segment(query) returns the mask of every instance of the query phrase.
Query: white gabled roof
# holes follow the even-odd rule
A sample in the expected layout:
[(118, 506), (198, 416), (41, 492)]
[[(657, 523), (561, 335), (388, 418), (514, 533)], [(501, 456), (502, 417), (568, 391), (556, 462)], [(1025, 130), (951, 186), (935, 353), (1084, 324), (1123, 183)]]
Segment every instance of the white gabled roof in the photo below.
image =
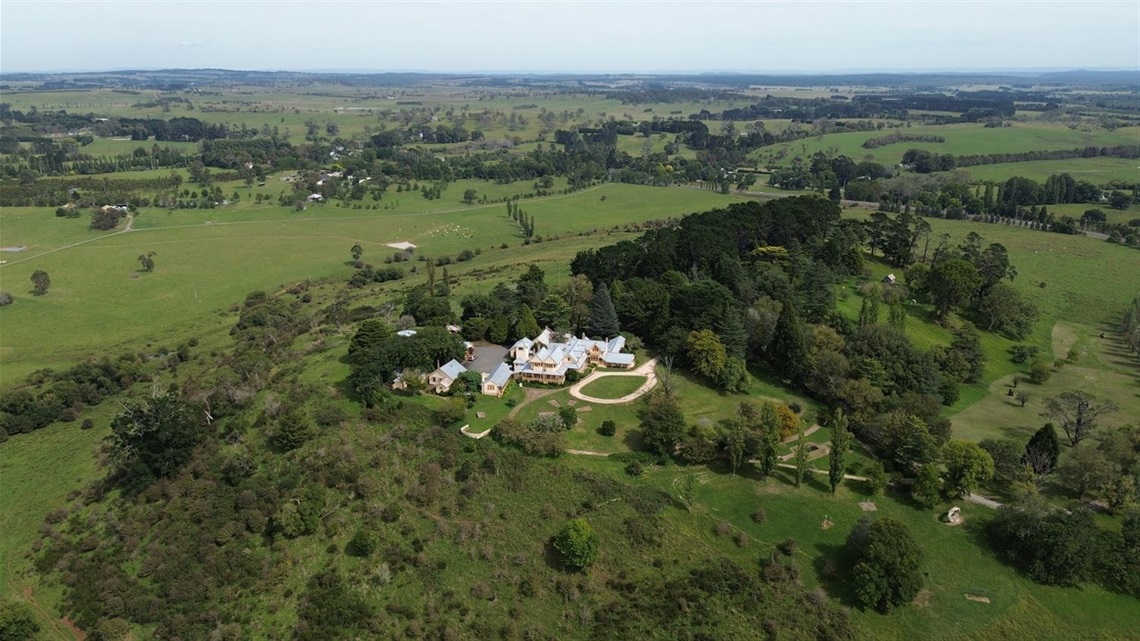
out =
[(530, 349), (534, 344), (534, 341), (528, 338), (524, 337), (516, 342), (512, 347), (511, 350), (513, 350), (521, 347), (522, 348)]
[(450, 378), (454, 380), (467, 371), (466, 368), (457, 361), (453, 359), (439, 368), (440, 370)]
[(544, 345), (549, 345), (552, 341), (552, 333), (549, 327), (547, 327), (534, 339), (533, 343), (540, 343)]
[(487, 381), (494, 383), (497, 386), (501, 388), (506, 386), (512, 374), (510, 366), (506, 363), (500, 363), (493, 373), (488, 377)]
[(408, 329), (404, 330), (401, 330), (395, 333), (401, 337), (410, 337), (416, 335), (417, 332), (415, 330)]
[(625, 340), (624, 336), (618, 335), (611, 339), (606, 345), (606, 351), (613, 352), (619, 352), (625, 347)]
[(635, 356), (631, 354), (620, 353), (618, 354), (611, 353), (604, 356), (603, 360), (607, 363), (620, 364), (626, 365), (634, 363)]

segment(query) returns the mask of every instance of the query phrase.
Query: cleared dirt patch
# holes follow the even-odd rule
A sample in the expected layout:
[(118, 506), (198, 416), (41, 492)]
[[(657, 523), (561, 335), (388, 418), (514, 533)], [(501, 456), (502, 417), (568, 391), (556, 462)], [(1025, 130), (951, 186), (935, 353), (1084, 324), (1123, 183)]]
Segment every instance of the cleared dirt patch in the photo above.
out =
[(987, 597), (967, 594), (964, 595), (966, 599), (971, 601), (988, 604), (992, 601)]

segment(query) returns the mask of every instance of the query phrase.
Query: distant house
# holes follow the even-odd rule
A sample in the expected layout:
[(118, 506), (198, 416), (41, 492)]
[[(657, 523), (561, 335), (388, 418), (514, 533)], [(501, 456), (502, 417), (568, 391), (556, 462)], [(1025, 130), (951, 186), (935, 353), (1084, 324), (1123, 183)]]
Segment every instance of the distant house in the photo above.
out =
[(882, 284), (894, 285), (896, 282), (896, 276), (892, 273), (885, 276), (882, 280)]
[(486, 375), (482, 382), (482, 388), (481, 390), (484, 395), (492, 395), (501, 397), (509, 383), (511, 377), (513, 373), (510, 366), (506, 363), (501, 363), (490, 375)]
[(465, 367), (457, 361), (453, 359), (428, 375), (428, 385), (431, 390), (439, 394), (447, 393), (454, 382), (460, 376), (467, 371)]
[(468, 341), (464, 341), (465, 353), (465, 361), (472, 361), (476, 359), (475, 349), (475, 345)]
[(308, 196), (307, 200), (314, 202), (318, 202), (323, 201), (323, 196), (318, 193), (313, 193)]
[(448, 332), (453, 334), (457, 334), (461, 331), (461, 327), (457, 325), (451, 324), (447, 324), (446, 328)]
[(608, 341), (595, 340), (585, 337), (564, 336), (562, 341), (555, 341), (550, 329), (546, 328), (541, 334), (533, 339), (524, 338), (514, 344), (509, 351), (514, 364), (514, 374), (521, 379), (545, 383), (561, 384), (565, 383), (567, 372), (572, 370), (581, 371), (591, 364), (614, 368), (627, 369), (633, 367), (635, 358), (633, 354), (621, 353), (625, 345), (624, 337), (618, 336)]
[(396, 332), (397, 336), (408, 338), (416, 335), (418, 333), (414, 330), (410, 329), (401, 330)]
[[(407, 390), (407, 384), (408, 374), (403, 371), (399, 371), (396, 375), (391, 387), (395, 390)], [(422, 380), (422, 374), (412, 374)]]

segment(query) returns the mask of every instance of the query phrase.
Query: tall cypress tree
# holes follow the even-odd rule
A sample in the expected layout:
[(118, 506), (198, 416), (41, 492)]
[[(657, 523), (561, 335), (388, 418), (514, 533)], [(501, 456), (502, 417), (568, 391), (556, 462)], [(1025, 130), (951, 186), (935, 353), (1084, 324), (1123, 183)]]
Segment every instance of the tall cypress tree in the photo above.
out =
[(771, 348), (773, 360), (772, 364), (783, 378), (796, 382), (801, 379), (807, 359), (807, 343), (804, 328), (798, 317), (794, 303), (789, 300), (784, 305), (775, 327)]
[(831, 446), (829, 454), (829, 480), (831, 493), (835, 493), (844, 476), (843, 460), (846, 453), (850, 448), (850, 435), (847, 430), (848, 420), (841, 409), (836, 409), (832, 422), (832, 431)]
[(1043, 427), (1037, 430), (1026, 445), (1023, 463), (1032, 466), (1036, 474), (1045, 474), (1056, 468), (1059, 458), (1061, 445), (1055, 429), (1052, 423), (1046, 423)]
[(903, 307), (901, 297), (897, 296), (891, 300), (889, 305), (888, 324), (898, 330), (905, 331), (906, 313)]
[(759, 415), (760, 437), (758, 468), (762, 475), (769, 476), (776, 471), (778, 464), (779, 430), (779, 420), (775, 404), (770, 401), (765, 401), (761, 406)]
[(523, 304), (517, 321), (514, 330), (513, 338), (516, 340), (537, 336), (540, 332), (538, 325), (532, 310), (529, 305)]
[(619, 320), (607, 285), (602, 281), (594, 291), (592, 300), (588, 327), (592, 334), (606, 338), (616, 336), (620, 331)]

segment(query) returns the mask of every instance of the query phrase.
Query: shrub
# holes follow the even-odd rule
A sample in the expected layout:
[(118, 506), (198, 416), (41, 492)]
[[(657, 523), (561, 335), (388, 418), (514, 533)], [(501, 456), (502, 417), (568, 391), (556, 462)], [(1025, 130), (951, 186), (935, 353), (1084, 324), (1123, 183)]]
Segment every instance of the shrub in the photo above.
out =
[(92, 419), (88, 418), (83, 421), (81, 425), (81, 429), (86, 430), (94, 428), (94, 423)]
[(643, 472), (643, 466), (637, 461), (633, 461), (627, 465), (624, 469), (626, 474), (630, 476), (640, 476)]
[(1011, 361), (1016, 364), (1023, 364), (1035, 359), (1040, 349), (1036, 346), (1026, 345), (1015, 345), (1009, 349), (1011, 356)]
[(714, 534), (721, 537), (726, 536), (732, 533), (732, 528), (730, 524), (724, 521), (720, 521), (714, 526), (713, 530)]
[(599, 435), (611, 437), (616, 434), (616, 425), (614, 421), (610, 420), (605, 420), (602, 424), (598, 431)]
[(1039, 359), (1034, 362), (1029, 371), (1029, 380), (1036, 384), (1043, 384), (1049, 380), (1052, 374), (1052, 370), (1049, 364), (1044, 359)]
[(751, 514), (751, 518), (754, 523), (761, 524), (765, 523), (767, 520), (766, 510), (759, 508)]
[(0, 638), (5, 640), (22, 641), (37, 638), (40, 627), (33, 612), (29, 606), (23, 602), (13, 600), (0, 602)]
[(5, 306), (13, 303), (14, 299), (10, 293), (6, 292), (0, 292), (0, 306)]
[(348, 411), (341, 406), (331, 402), (325, 402), (316, 407), (313, 411), (313, 418), (317, 425), (326, 428), (337, 426), (349, 418)]
[(599, 550), (599, 542), (596, 534), (588, 522), (583, 518), (576, 518), (567, 522), (553, 540), (553, 547), (557, 550), (564, 565), (574, 568), (581, 569), (586, 568), (596, 560)]
[(783, 554), (790, 557), (794, 555), (797, 547), (797, 542), (795, 538), (790, 537), (777, 544), (777, 549)]

